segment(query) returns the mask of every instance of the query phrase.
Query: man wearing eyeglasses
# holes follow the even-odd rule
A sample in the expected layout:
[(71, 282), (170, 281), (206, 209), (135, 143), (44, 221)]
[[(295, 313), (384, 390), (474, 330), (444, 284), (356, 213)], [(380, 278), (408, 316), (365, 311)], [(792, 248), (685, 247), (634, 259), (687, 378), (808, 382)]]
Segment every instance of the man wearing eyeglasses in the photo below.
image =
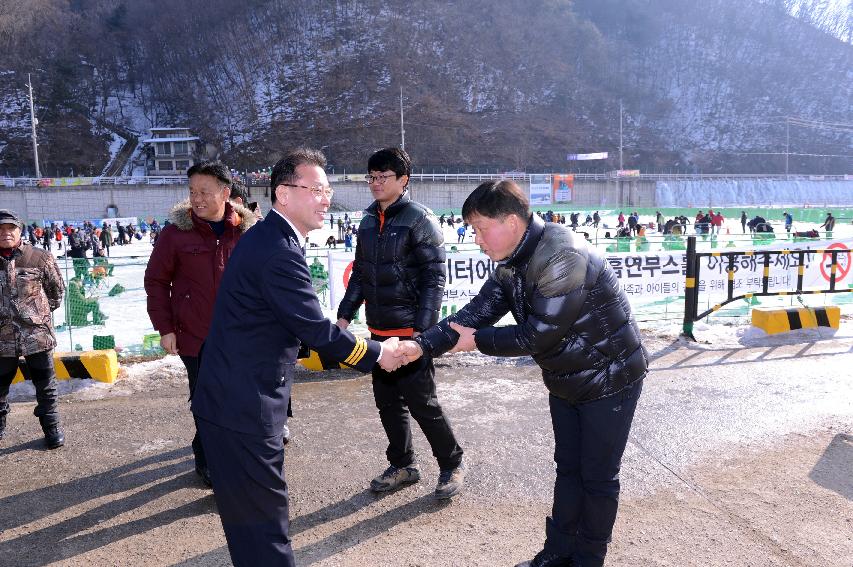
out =
[[(345, 295), (338, 308), (338, 325), (345, 330), (362, 304), (366, 303), (366, 320), (373, 339), (382, 341), (391, 338), (412, 338), (437, 322), (443, 296), (446, 273), (443, 235), (436, 218), (426, 207), (412, 201), (407, 189), (411, 171), (411, 161), (405, 151), (397, 148), (387, 148), (374, 153), (368, 160), (368, 173), (365, 177), (375, 201), (367, 210), (359, 226), (353, 270)], [(374, 492), (390, 491), (420, 480), (420, 472), (416, 463), (409, 421), (410, 415), (415, 419), (426, 437), (438, 462), (440, 473), (434, 496), (439, 499), (450, 498), (461, 490), (466, 472), (462, 460), (463, 452), (437, 399), (432, 358), (424, 357), (394, 372), (378, 368), (373, 371), (374, 398), (389, 442), (386, 453), (390, 466), (370, 483)]]
[(367, 373), (377, 363), (392, 371), (403, 362), (397, 339), (381, 343), (354, 336), (326, 319), (314, 290), (304, 255), (304, 244), (308, 232), (322, 227), (333, 194), (324, 171), (326, 160), (320, 151), (303, 149), (292, 151), (276, 164), (271, 174), (272, 210), (240, 239), (229, 260), (216, 299), (211, 326), (202, 353), (199, 375), (191, 406), (207, 457), (214, 495), (234, 566), (294, 566), (289, 534), (288, 495), (284, 470), (283, 429), (298, 350), (303, 343), (326, 357)]

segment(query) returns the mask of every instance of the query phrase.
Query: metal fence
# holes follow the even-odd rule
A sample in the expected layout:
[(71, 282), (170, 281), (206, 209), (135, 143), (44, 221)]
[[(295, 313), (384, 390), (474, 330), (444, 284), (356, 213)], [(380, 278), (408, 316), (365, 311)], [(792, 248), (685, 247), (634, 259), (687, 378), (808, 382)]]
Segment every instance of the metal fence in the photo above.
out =
[[(683, 326), (683, 335), (693, 340), (693, 327), (694, 323), (718, 311), (724, 306), (739, 300), (747, 300), (759, 297), (782, 297), (791, 296), (798, 299), (803, 304), (802, 295), (820, 295), (853, 292), (853, 287), (837, 287), (840, 254), (850, 255), (849, 250), (830, 249), (804, 250), (754, 250), (697, 252), (697, 238), (693, 236), (687, 238), (685, 291)], [(699, 313), (699, 289), (698, 284), (701, 273), (700, 258), (713, 256), (725, 258), (728, 263), (726, 270), (728, 282), (725, 300), (708, 307), (705, 311)], [(761, 290), (743, 293), (735, 295), (734, 281), (737, 261), (741, 257), (756, 257), (761, 258), (762, 271)], [(789, 289), (770, 291), (769, 285), (771, 258), (788, 255), (795, 257), (798, 273), (795, 286)], [(803, 284), (806, 254), (830, 255), (830, 276), (827, 287), (804, 289)]]
[[(119, 176), (115, 177), (73, 177), (51, 178), (15, 177), (0, 177), (0, 187), (79, 187), (105, 185), (166, 185), (185, 184), (187, 180), (186, 176)], [(845, 175), (753, 174), (698, 174), (676, 173), (644, 173), (631, 177), (616, 177), (612, 171), (599, 173), (572, 173), (575, 179), (598, 180), (636, 179), (653, 181), (664, 180), (692, 180), (761, 179), (830, 181), (853, 180), (853, 176)], [(454, 173), (438, 171), (422, 172), (413, 174), (412, 179), (417, 181), (480, 182), (500, 178), (522, 181), (529, 181), (532, 176), (554, 174), (550, 172), (537, 173), (511, 172)], [(331, 171), (330, 178), (333, 182), (348, 181), (363, 181), (364, 170), (348, 172), (344, 170), (340, 172)], [(250, 173), (241, 176), (248, 186), (269, 186), (269, 177), (265, 175), (254, 176)]]

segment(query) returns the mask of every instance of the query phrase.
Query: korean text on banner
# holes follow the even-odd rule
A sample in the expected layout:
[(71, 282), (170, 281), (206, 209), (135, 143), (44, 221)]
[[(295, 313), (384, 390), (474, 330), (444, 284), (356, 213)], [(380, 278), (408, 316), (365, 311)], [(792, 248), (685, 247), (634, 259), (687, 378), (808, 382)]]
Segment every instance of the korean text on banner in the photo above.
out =
[(552, 203), (552, 198), (551, 175), (530, 175), (529, 194), (530, 204), (534, 206), (539, 205), (547, 205)]

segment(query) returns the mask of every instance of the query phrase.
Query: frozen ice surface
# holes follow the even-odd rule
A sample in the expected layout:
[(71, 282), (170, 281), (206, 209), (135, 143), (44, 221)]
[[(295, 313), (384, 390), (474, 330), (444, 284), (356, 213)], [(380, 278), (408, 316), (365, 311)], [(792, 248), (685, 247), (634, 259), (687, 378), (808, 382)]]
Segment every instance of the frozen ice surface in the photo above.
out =
[(790, 205), (805, 206), (849, 205), (853, 200), (853, 181), (845, 180), (821, 180), (793, 179), (786, 181), (775, 179), (744, 179), (687, 180), (657, 181), (655, 202), (661, 207), (679, 207), (684, 205), (702, 207), (738, 206), (745, 202), (771, 205), (776, 207)]

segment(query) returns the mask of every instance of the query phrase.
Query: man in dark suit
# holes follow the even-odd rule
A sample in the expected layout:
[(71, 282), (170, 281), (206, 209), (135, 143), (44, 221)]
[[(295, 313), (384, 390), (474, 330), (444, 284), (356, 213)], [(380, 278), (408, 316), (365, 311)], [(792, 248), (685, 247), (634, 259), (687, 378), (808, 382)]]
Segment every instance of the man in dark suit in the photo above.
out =
[(353, 336), (350, 332), (338, 328), (323, 316), (304, 257), (304, 242), (309, 231), (322, 227), (332, 194), (324, 169), (326, 162), (322, 152), (300, 148), (289, 153), (275, 165), (271, 177), (272, 209), (264, 221), (246, 233), (233, 251), (219, 287), (211, 326), (202, 352), (200, 371), (191, 406), (206, 454), (217, 505), (233, 563), (236, 567), (265, 565), (294, 566), (289, 534), (287, 485), (285, 481), (282, 433), (298, 350), (303, 343), (328, 358), (336, 360), (363, 372), (370, 372), (377, 363), (390, 372), (405, 362), (396, 339), (381, 343)]

